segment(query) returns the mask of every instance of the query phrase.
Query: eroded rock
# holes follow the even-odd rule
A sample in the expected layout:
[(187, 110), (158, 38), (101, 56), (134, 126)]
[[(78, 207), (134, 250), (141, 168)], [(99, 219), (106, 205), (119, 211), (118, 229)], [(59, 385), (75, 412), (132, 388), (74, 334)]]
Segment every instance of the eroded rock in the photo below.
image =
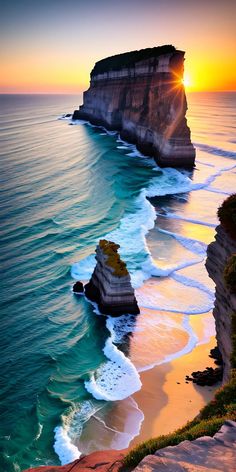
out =
[(190, 132), (186, 119), (187, 104), (185, 92), (182, 80), (183, 76), (184, 52), (176, 49), (172, 46), (161, 46), (123, 54), (104, 59), (96, 63), (91, 73), (90, 87), (83, 95), (83, 105), (73, 113), (73, 119), (85, 119), (94, 124), (105, 126), (107, 129), (120, 131), (121, 138), (135, 144), (142, 153), (152, 156), (160, 166), (184, 167), (194, 167), (195, 149), (191, 143)]
[(138, 314), (139, 310), (129, 274), (125, 264), (120, 258), (118, 251), (120, 246), (110, 241), (100, 240), (99, 244), (96, 249), (96, 257), (97, 263), (89, 283), (84, 287), (86, 297), (92, 301), (97, 303), (101, 313), (116, 316), (128, 313), (131, 314)]

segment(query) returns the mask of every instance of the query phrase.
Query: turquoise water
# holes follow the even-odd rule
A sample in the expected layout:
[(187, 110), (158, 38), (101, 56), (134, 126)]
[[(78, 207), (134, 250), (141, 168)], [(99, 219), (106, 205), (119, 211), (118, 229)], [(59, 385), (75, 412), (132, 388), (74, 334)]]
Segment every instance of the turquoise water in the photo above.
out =
[[(151, 350), (149, 356), (136, 335), (134, 318), (130, 317), (128, 323), (122, 318), (115, 322), (96, 315), (86, 299), (72, 295), (73, 277), (87, 280), (94, 266), (94, 249), (99, 238), (107, 236), (121, 244), (121, 253), (127, 262), (142, 310), (139, 321), (147, 347), (153, 334), (148, 328), (155, 325), (157, 310), (182, 315), (177, 328), (188, 334), (188, 342), (171, 350), (166, 338), (166, 359), (191, 349), (198, 341), (188, 326), (188, 315), (208, 313), (212, 306), (213, 288), (204, 271), (205, 246), (213, 237), (217, 207), (229, 193), (235, 191), (235, 94), (196, 94), (189, 97), (189, 118), (193, 140), (197, 146), (197, 168), (192, 173), (171, 169), (158, 169), (152, 160), (141, 156), (134, 148), (120, 141), (118, 136), (83, 123), (71, 126), (70, 121), (56, 119), (64, 112), (71, 112), (78, 104), (78, 96), (1, 96), (1, 243), (1, 308), (2, 314), (1, 335), (1, 463), (3, 472), (20, 471), (32, 465), (61, 464), (79, 456), (79, 451), (95, 450), (105, 445), (96, 434), (95, 419), (100, 422), (97, 432), (109, 441), (116, 428), (103, 423), (111, 409), (125, 401), (126, 409), (132, 416), (132, 428), (127, 432), (125, 416), (120, 431), (115, 431), (116, 442), (125, 447), (138, 432), (143, 418), (131, 394), (141, 386), (138, 371), (165, 361)], [(92, 432), (85, 433), (85, 426), (91, 423)], [(149, 290), (150, 279), (155, 285), (155, 290)], [(171, 321), (163, 316), (169, 331)], [(189, 294), (185, 300), (182, 295), (187, 289)], [(169, 293), (176, 293), (173, 302)], [(132, 331), (131, 341), (126, 335)]]

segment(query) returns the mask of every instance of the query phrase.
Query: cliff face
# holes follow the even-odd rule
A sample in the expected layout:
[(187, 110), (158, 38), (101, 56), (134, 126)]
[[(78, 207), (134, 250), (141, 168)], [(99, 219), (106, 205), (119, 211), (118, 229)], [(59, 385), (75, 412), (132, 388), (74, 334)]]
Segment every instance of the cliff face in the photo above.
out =
[(120, 246), (108, 241), (102, 239), (96, 249), (96, 257), (97, 263), (89, 283), (85, 287), (85, 295), (92, 301), (97, 303), (101, 313), (117, 316), (127, 313), (134, 314), (138, 314), (139, 310), (133, 288), (132, 288), (130, 276), (126, 268), (125, 263), (121, 260), (117, 250)]
[(120, 55), (100, 61), (96, 64), (91, 74), (90, 88), (83, 94), (83, 105), (74, 112), (73, 119), (85, 119), (95, 124), (102, 125), (108, 129), (112, 129), (120, 131), (121, 138), (136, 144), (138, 149), (145, 154), (153, 156), (159, 165), (176, 167), (180, 166), (193, 167), (195, 158), (195, 150), (190, 139), (190, 133), (185, 116), (187, 108), (185, 92), (182, 82), (183, 72), (184, 52), (175, 50), (174, 46), (165, 46), (158, 48), (154, 48)]
[(232, 293), (226, 286), (223, 274), (227, 262), (232, 254), (236, 252), (236, 241), (231, 238), (230, 236), (220, 224), (216, 229), (215, 243), (214, 241), (208, 246), (207, 255), (206, 267), (209, 274), (216, 284), (215, 299), (215, 304), (213, 314), (215, 319), (217, 343), (223, 359), (223, 383), (227, 382), (230, 378), (231, 362), (230, 360), (233, 348), (232, 343), (232, 314), (236, 312), (236, 295)]
[(192, 441), (186, 440), (174, 446), (169, 446), (156, 451), (155, 454), (146, 456), (138, 466), (134, 469), (134, 472), (223, 472), (235, 472), (236, 451), (235, 447), (236, 443), (236, 423), (233, 421), (226, 421), (219, 431), (213, 437), (207, 436), (200, 437)]

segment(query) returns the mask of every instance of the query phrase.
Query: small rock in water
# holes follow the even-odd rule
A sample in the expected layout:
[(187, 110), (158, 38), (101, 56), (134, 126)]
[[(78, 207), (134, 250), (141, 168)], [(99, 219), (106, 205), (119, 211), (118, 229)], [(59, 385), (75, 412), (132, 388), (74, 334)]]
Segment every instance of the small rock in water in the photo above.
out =
[(83, 294), (84, 292), (84, 290), (82, 282), (78, 281), (73, 285), (73, 292), (77, 294)]

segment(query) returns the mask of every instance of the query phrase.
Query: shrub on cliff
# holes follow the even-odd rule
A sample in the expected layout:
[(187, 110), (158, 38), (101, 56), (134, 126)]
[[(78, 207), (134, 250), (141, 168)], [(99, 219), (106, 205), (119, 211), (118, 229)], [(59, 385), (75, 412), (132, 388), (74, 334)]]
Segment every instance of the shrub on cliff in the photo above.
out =
[(236, 194), (233, 194), (227, 198), (218, 209), (218, 212), (217, 212), (219, 220), (223, 227), (229, 234), (233, 239), (236, 239)]
[(119, 277), (123, 277), (127, 275), (128, 275), (128, 272), (125, 262), (122, 261), (118, 252), (118, 250), (120, 247), (119, 245), (111, 241), (108, 241), (104, 239), (99, 241), (99, 245), (103, 252), (107, 257), (107, 265), (113, 269), (113, 274)]
[(230, 292), (236, 294), (236, 254), (232, 254), (228, 260), (225, 266), (224, 273), (224, 278), (226, 285)]

